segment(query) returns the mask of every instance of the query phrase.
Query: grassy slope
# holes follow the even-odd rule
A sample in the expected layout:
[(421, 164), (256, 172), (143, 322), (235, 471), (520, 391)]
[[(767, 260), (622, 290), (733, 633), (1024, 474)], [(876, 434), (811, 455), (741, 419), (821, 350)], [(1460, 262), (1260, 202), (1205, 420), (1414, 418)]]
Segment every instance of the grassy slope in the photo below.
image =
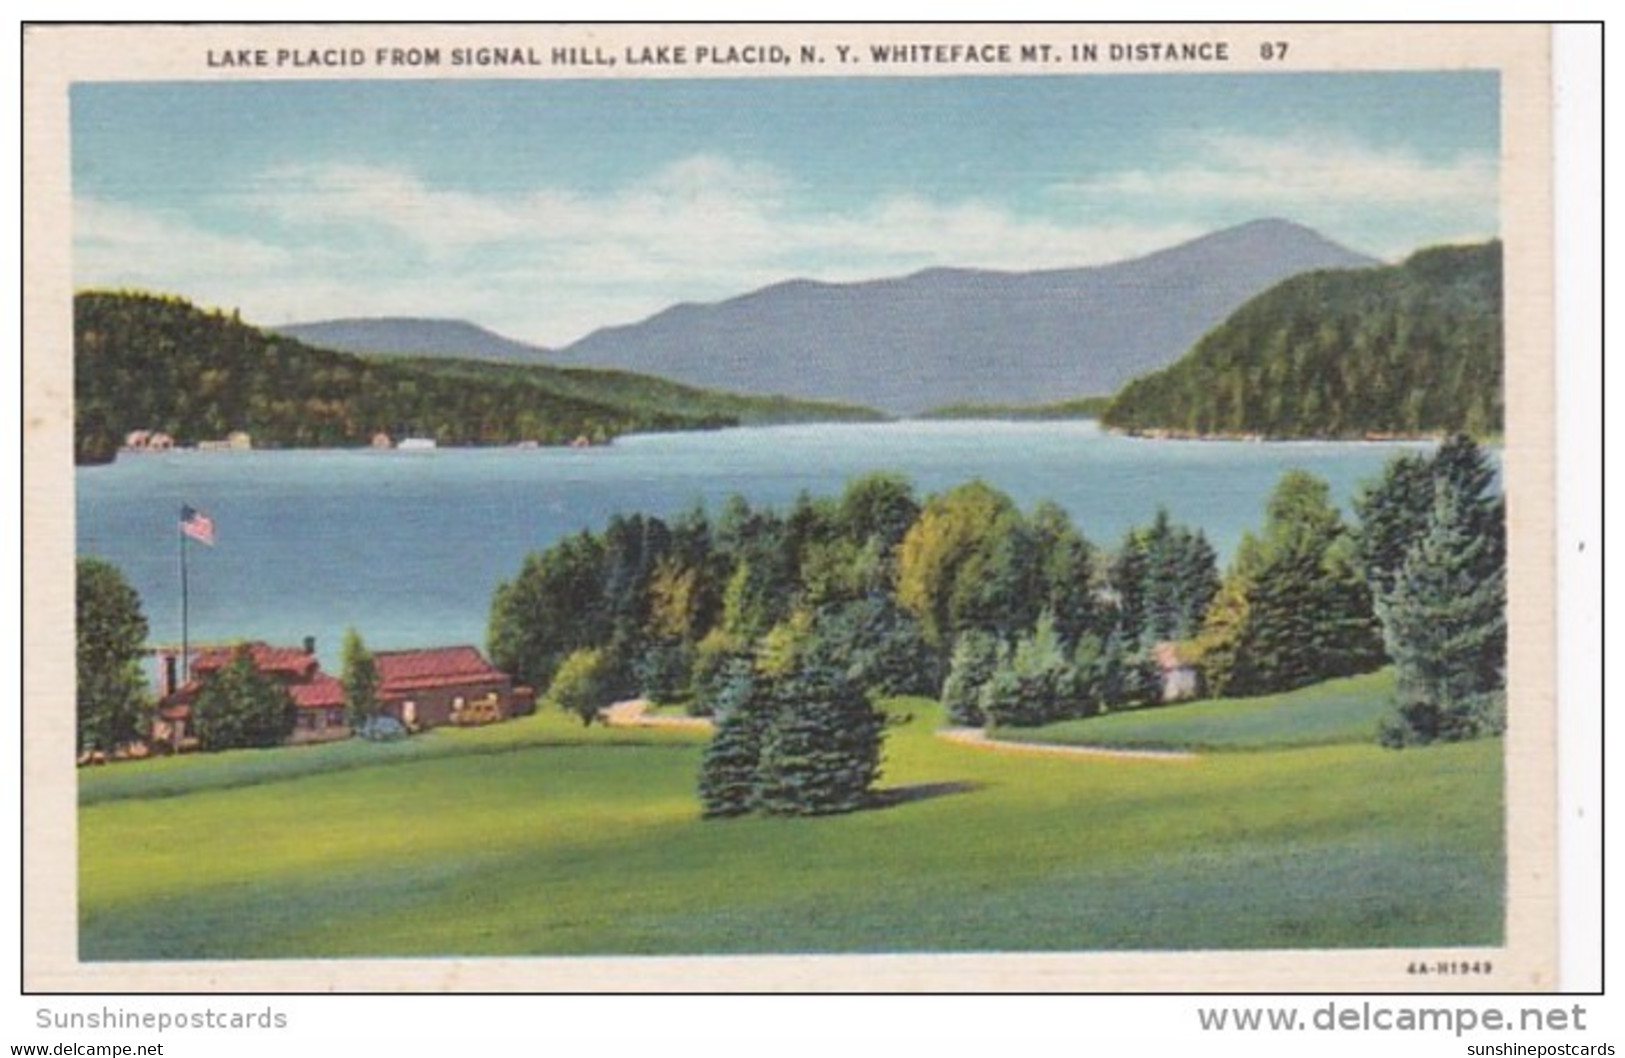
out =
[(1135, 710), (1033, 729), (1000, 729), (996, 737), (1019, 741), (1138, 748), (1174, 747), (1207, 750), (1261, 749), (1373, 740), (1380, 719), (1390, 708), (1393, 690), (1392, 669), (1336, 680), (1282, 694), (1240, 699), (1214, 699), (1186, 704)]
[[(85, 772), (84, 791), (102, 790), (80, 813), (81, 956), (88, 959), (484, 954), (806, 951), (1167, 949), (1492, 944), (1500, 940), (1503, 885), (1501, 747), (1497, 740), (1397, 753), (1364, 744), (1220, 755), (1190, 763), (1035, 758), (963, 748), (932, 737), (940, 717), (934, 703), (896, 702), (916, 719), (890, 731), (885, 785), (908, 798), (888, 808), (829, 819), (700, 821), (692, 789), (704, 735), (680, 731), (585, 731), (556, 715), (478, 731), (438, 733), (413, 760), (222, 789), (208, 759)], [(165, 776), (171, 797), (140, 797), (109, 789), (122, 769)], [(267, 757), (294, 762), (315, 749), (268, 751)]]

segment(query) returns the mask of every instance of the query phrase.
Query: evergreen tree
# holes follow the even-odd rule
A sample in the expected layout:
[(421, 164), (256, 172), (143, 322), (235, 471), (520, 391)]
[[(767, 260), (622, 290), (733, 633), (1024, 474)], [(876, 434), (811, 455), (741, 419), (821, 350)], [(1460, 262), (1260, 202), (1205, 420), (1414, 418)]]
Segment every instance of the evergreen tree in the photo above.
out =
[(748, 661), (735, 658), (727, 664), (721, 676), (712, 702), (716, 719), (714, 733), (703, 755), (698, 787), (703, 815), (708, 818), (748, 814), (755, 806), (763, 738), (772, 713), (773, 701), (768, 682), (757, 675)]
[(958, 572), (950, 599), (953, 630), (979, 629), (1009, 639), (1032, 628), (1038, 616), (1045, 592), (1039, 538), (1015, 509), (1003, 513), (987, 530), (979, 548), (968, 556)]
[(941, 700), (949, 721), (958, 726), (983, 727), (988, 721), (980, 706), (982, 689), (1000, 664), (1002, 643), (990, 633), (972, 630), (962, 634), (955, 643), (941, 694)]
[(1397, 715), (1385, 726), (1383, 738), (1388, 744), (1457, 740), (1500, 731), (1504, 723), (1504, 699), (1497, 695), (1505, 683), (1506, 629), (1506, 590), (1503, 545), (1498, 531), (1485, 531), (1486, 511), (1498, 511), (1499, 506), (1465, 490), (1455, 477), (1436, 479), (1434, 503), (1423, 534), (1409, 552), (1389, 592), (1378, 601), (1386, 643), (1396, 668)]
[(1405, 454), (1391, 459), (1377, 482), (1363, 487), (1355, 497), (1354, 504), (1359, 523), (1354, 535), (1357, 553), (1367, 584), (1375, 597), (1380, 598), (1391, 591), (1411, 546), (1423, 534), (1433, 503), (1433, 467), (1430, 460), (1420, 454)]
[(765, 813), (778, 815), (817, 815), (851, 811), (865, 806), (880, 770), (885, 717), (838, 668), (811, 664), (774, 683), (775, 709), (763, 737), (755, 801)]
[(880, 595), (821, 609), (814, 617), (816, 655), (844, 669), (848, 677), (866, 692), (884, 696), (933, 694), (941, 680), (939, 657), (926, 641), (918, 622), (889, 599)]
[(798, 557), (789, 550), (785, 522), (774, 511), (748, 511), (745, 517), (725, 517), (719, 535), (727, 542), (724, 551), (734, 562), (721, 597), (722, 607), (721, 624), (729, 634), (743, 641), (752, 642), (789, 617), (797, 599)]
[(638, 656), (633, 665), (633, 679), (636, 694), (659, 703), (677, 703), (691, 697), (690, 679), (696, 652), (694, 646), (681, 640), (667, 640), (648, 644)]
[(834, 501), (823, 498), (814, 498), (804, 489), (797, 496), (783, 522), (783, 540), (782, 545), (785, 561), (784, 572), (793, 591), (803, 583), (803, 566), (809, 555), (834, 545), (841, 539), (838, 509)]
[(1196, 633), (1219, 585), (1215, 552), (1201, 533), (1172, 523), (1166, 509), (1159, 508), (1152, 525), (1130, 531), (1110, 566), (1110, 582), (1117, 600), (1118, 631), (1133, 650), (1148, 650), (1157, 643), (1185, 639)]
[(192, 711), (192, 726), (201, 746), (206, 750), (275, 746), (284, 742), (293, 732), (296, 716), (295, 705), (285, 687), (256, 668), (249, 650), (242, 648), (235, 651), (229, 663), (203, 678)]
[(1055, 629), (1053, 617), (1047, 613), (1042, 615), (1031, 633), (1020, 638), (981, 689), (979, 706), (988, 723), (995, 726), (1028, 727), (1083, 715), (1089, 711), (1087, 704), (1080, 700), (1077, 672)]
[(1260, 694), (1288, 690), (1327, 678), (1367, 671), (1382, 663), (1382, 647), (1369, 593), (1357, 567), (1354, 550), (1325, 482), (1301, 470), (1285, 473), (1268, 501), (1263, 537), (1244, 542), (1218, 604), (1211, 604), (1200, 643), (1208, 686), (1217, 694)]
[(346, 630), (341, 652), (342, 674), (341, 680), (344, 690), (347, 720), (352, 727), (360, 727), (378, 715), (379, 707), (377, 695), (380, 679), (375, 659), (354, 627)]
[(1504, 725), (1505, 607), (1505, 510), (1495, 485), (1496, 471), (1488, 455), (1469, 436), (1457, 435), (1445, 441), (1431, 457), (1405, 456), (1390, 462), (1381, 478), (1361, 492), (1358, 548), (1373, 593), (1387, 651), (1396, 664), (1397, 696), (1395, 711), (1380, 736), (1387, 745), (1457, 739), (1501, 730)]
[(107, 752), (143, 737), (149, 703), (140, 665), (148, 629), (139, 598), (117, 567), (103, 560), (87, 557), (76, 560), (77, 743), (79, 752)]
[(1072, 661), (1075, 672), (1076, 703), (1071, 715), (1085, 717), (1107, 710), (1160, 700), (1161, 688), (1159, 671), (1150, 654), (1135, 648), (1115, 632), (1104, 639), (1092, 634), (1082, 637), (1074, 652)]
[(1036, 506), (1030, 520), (1039, 551), (1039, 575), (1041, 583), (1041, 607), (1052, 615), (1057, 632), (1064, 643), (1075, 644), (1088, 632), (1098, 630), (1102, 620), (1101, 609), (1096, 600), (1094, 588), (1095, 548), (1074, 527), (1067, 513), (1054, 502), (1044, 501)]
[(716, 702), (723, 694), (730, 665), (735, 662), (751, 667), (753, 660), (748, 644), (744, 644), (719, 627), (712, 630), (696, 644), (690, 678), (695, 695), (688, 709), (692, 715), (703, 716), (714, 715)]
[(661, 568), (670, 543), (670, 531), (661, 519), (640, 514), (618, 515), (611, 518), (603, 534), (602, 569), (605, 617), (609, 625), (611, 642), (616, 644), (613, 667), (618, 671), (618, 682), (630, 693), (634, 688), (633, 668), (645, 645), (650, 640), (652, 586), (655, 575)]

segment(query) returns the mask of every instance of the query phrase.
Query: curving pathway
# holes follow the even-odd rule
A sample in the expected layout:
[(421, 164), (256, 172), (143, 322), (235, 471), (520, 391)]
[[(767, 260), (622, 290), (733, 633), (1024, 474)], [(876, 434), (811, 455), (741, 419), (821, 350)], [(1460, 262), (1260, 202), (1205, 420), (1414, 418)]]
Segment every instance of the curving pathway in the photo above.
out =
[[(1200, 759), (1197, 753), (1174, 750), (1143, 750), (1018, 742), (989, 738), (983, 729), (954, 727), (935, 731), (938, 738), (968, 747), (1004, 753), (1128, 760), (1149, 760), (1169, 762), (1191, 762)], [(710, 718), (649, 714), (647, 700), (638, 699), (618, 702), (603, 710), (602, 719), (607, 726), (619, 727), (708, 729), (713, 726)]]
[(989, 738), (984, 730), (976, 728), (955, 727), (940, 730), (936, 733), (939, 738), (962, 745), (996, 752), (1130, 760), (1150, 760), (1170, 762), (1192, 762), (1200, 759), (1198, 754), (1189, 751), (1123, 749), (1094, 746), (1066, 745), (1019, 742)]
[(602, 721), (608, 726), (629, 727), (712, 728), (711, 719), (704, 717), (665, 715), (652, 715), (647, 712), (649, 704), (646, 700), (638, 699), (618, 702), (606, 707), (601, 713)]

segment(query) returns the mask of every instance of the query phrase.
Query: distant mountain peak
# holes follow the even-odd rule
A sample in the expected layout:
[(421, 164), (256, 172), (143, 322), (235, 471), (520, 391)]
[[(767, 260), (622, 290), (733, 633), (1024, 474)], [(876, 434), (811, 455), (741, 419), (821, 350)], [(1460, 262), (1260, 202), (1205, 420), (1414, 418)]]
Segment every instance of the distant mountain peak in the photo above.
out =
[(1318, 269), (1360, 267), (1377, 263), (1298, 223), (1265, 217), (1127, 260), (1091, 266), (1018, 272), (936, 266), (906, 275), (836, 283), (801, 278), (781, 281), (713, 303), (674, 305), (640, 321), (601, 329), (553, 354), (559, 363), (633, 370), (704, 386), (855, 402), (901, 414), (965, 402), (1027, 404), (1113, 391), (1128, 379), (1172, 362), (1246, 300), (1289, 276)]

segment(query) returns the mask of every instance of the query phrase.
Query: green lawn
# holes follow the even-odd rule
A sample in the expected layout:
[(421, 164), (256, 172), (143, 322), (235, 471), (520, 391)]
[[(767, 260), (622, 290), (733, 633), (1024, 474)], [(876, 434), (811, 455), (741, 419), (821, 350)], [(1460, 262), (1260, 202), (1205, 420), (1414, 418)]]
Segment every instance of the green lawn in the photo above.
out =
[(80, 838), (80, 953), (85, 960), (618, 953), (1264, 948), (1497, 944), (1503, 935), (1502, 745), (1496, 740), (1391, 753), (1368, 743), (1220, 754), (1185, 763), (1003, 755), (934, 738), (941, 714), (932, 702), (891, 703), (914, 719), (889, 731), (885, 782), (890, 806), (828, 819), (699, 820), (693, 788), (704, 732), (584, 729), (560, 716), (543, 716), (471, 732), (439, 732), (403, 747), (350, 745), (238, 754), (255, 778), (242, 785), (222, 778), (237, 770), (226, 757), (129, 764), (83, 772)]
[[(645, 731), (629, 728), (584, 730), (578, 721), (553, 715), (546, 718), (532, 717), (513, 722), (468, 729), (442, 728), (396, 742), (372, 743), (357, 739), (270, 750), (243, 750), (160, 758), (138, 763), (83, 769), (79, 773), (79, 805), (85, 806), (111, 800), (159, 797), (255, 785), (338, 771), (451, 757), (485, 755), (564, 745), (672, 743), (669, 734), (655, 739)], [(689, 733), (689, 741), (705, 742), (704, 731)]]
[(1171, 748), (1219, 751), (1298, 747), (1343, 743), (1367, 743), (1375, 741), (1380, 719), (1389, 711), (1393, 694), (1392, 668), (1373, 673), (1330, 681), (1286, 693), (1252, 698), (1218, 699), (1140, 709), (1035, 728), (1001, 728), (994, 734), (1002, 740), (1131, 748)]

